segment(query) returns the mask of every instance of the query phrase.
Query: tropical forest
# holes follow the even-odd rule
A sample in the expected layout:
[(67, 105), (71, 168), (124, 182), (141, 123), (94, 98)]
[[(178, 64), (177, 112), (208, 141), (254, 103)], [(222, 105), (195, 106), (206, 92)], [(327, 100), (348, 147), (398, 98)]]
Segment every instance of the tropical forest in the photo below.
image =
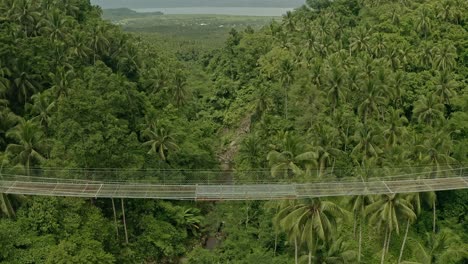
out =
[[(168, 15), (163, 12), (139, 13), (129, 9), (105, 9), (87, 0), (0, 0), (0, 263), (97, 263), (191, 263), (196, 264), (377, 263), (468, 264), (468, 0), (309, 0), (281, 16), (263, 17)], [(305, 196), (263, 197), (233, 196), (228, 199), (174, 199), (126, 196), (117, 190), (104, 197), (103, 183), (120, 182), (124, 185), (148, 182), (173, 185), (173, 192), (201, 184), (219, 183), (227, 187), (266, 186), (272, 190), (280, 186), (339, 186), (347, 182), (364, 183), (391, 176), (405, 179), (404, 175), (440, 181), (431, 189), (423, 185), (408, 191), (403, 184), (399, 188), (407, 191), (360, 192), (329, 189), (314, 188)], [(67, 193), (38, 184), (40, 179), (87, 184), (84, 190)], [(443, 189), (443, 177), (457, 178), (460, 184)], [(84, 196), (67, 194), (86, 194), (88, 186), (100, 182), (96, 195)], [(23, 182), (38, 181), (34, 190)]]

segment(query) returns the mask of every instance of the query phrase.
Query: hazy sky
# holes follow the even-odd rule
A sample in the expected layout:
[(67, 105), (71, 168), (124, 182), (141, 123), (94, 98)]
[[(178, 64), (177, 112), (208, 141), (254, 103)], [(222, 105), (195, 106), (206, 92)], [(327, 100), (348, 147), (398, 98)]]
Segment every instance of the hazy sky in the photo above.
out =
[(134, 8), (152, 8), (185, 7), (294, 7), (300, 7), (306, 0), (91, 0), (91, 3), (99, 5), (103, 8), (117, 8), (121, 7)]

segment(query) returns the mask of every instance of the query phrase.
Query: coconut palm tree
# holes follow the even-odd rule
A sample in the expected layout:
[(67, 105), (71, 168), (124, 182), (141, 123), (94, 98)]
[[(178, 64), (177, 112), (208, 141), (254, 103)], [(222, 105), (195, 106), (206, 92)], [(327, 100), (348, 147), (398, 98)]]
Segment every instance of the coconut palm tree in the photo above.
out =
[(29, 36), (33, 34), (33, 29), (39, 20), (41, 14), (38, 11), (37, 7), (37, 2), (30, 0), (16, 0), (13, 5), (12, 18), (18, 22), (22, 26), (25, 36)]
[(444, 44), (435, 48), (434, 49), (434, 55), (433, 66), (440, 71), (448, 71), (454, 68), (456, 64), (457, 52), (455, 47), (453, 44), (445, 42)]
[(12, 161), (25, 167), (25, 169), (28, 175), (30, 174), (30, 169), (33, 165), (41, 162), (45, 160), (44, 153), (45, 146), (42, 132), (40, 128), (37, 123), (32, 120), (27, 120), (21, 119), (19, 123), (13, 128), (9, 130), (6, 134), (7, 137), (17, 142), (18, 143), (12, 143), (7, 145), (6, 152), (13, 157)]
[(74, 70), (70, 69), (66, 69), (65, 67), (59, 66), (56, 71), (55, 73), (49, 73), (49, 76), (52, 81), (51, 80), (52, 85), (52, 89), (55, 94), (55, 98), (58, 99), (62, 97), (66, 97), (68, 95), (68, 91), (70, 88), (71, 83), (75, 77), (75, 73)]
[(427, 124), (431, 126), (435, 124), (439, 124), (444, 118), (444, 106), (441, 102), (441, 99), (437, 95), (433, 94), (429, 94), (428, 96), (422, 96), (415, 104), (413, 111), (413, 115), (417, 118), (418, 122)]
[(447, 71), (443, 71), (438, 73), (438, 77), (436, 85), (436, 89), (435, 94), (440, 98), (442, 103), (449, 104), (450, 104), (450, 99), (456, 94), (454, 90), (458, 85), (456, 81), (453, 80), (449, 72)]
[(19, 101), (25, 103), (29, 100), (31, 95), (36, 93), (40, 90), (41, 86), (39, 80), (40, 76), (38, 74), (32, 73), (25, 61), (17, 61), (16, 66), (12, 74), (13, 81), (13, 85), (12, 89), (17, 95)]
[(80, 31), (73, 31), (70, 36), (70, 37), (66, 39), (67, 43), (69, 47), (69, 51), (72, 55), (81, 60), (82, 59), (88, 59), (90, 55), (93, 51), (88, 44), (88, 42), (90, 42), (91, 37), (86, 34), (86, 32)]
[(65, 39), (68, 34), (68, 28), (71, 22), (68, 17), (63, 15), (63, 12), (56, 9), (54, 11), (48, 12), (47, 18), (41, 21), (42, 26), (41, 31), (48, 36), (50, 40), (54, 42), (57, 40), (61, 40)]
[(358, 52), (358, 53), (362, 51), (367, 52), (369, 49), (369, 43), (371, 39), (370, 35), (370, 30), (368, 30), (362, 27), (359, 27), (349, 39), (350, 43), (350, 53), (354, 52)]
[(32, 96), (33, 103), (31, 107), (31, 113), (35, 115), (35, 116), (32, 120), (36, 121), (43, 127), (47, 130), (51, 122), (51, 116), (53, 111), (55, 107), (55, 102), (50, 100), (50, 96), (46, 94), (42, 93), (39, 93)]
[(421, 144), (416, 145), (415, 149), (420, 160), (422, 164), (430, 165), (432, 169), (431, 174), (432, 177), (436, 177), (438, 173), (443, 170), (448, 166), (456, 162), (456, 160), (450, 156), (450, 152), (452, 149), (453, 143), (448, 132), (440, 131), (435, 133), (431, 137), (427, 139)]
[(182, 71), (177, 71), (174, 77), (172, 89), (172, 96), (175, 101), (177, 107), (181, 107), (186, 101), (188, 97), (189, 92), (187, 88), (187, 83), (185, 75)]
[(388, 251), (391, 239), (392, 232), (400, 233), (400, 221), (410, 219), (412, 222), (416, 217), (411, 202), (407, 200), (406, 196), (402, 194), (396, 194), (392, 193), (382, 195), (371, 204), (366, 207), (365, 213), (369, 218), (369, 223), (376, 225), (377, 229), (380, 230), (384, 229), (385, 233), (384, 242), (382, 251), (381, 264), (383, 264), (385, 260), (385, 256)]
[(290, 205), (277, 214), (282, 218), (280, 224), (283, 230), (294, 230), (301, 243), (305, 243), (309, 252), (309, 262), (310, 264), (319, 244), (320, 243), (326, 243), (332, 240), (337, 225), (336, 220), (339, 218), (344, 218), (347, 212), (333, 202), (322, 200), (318, 198), (314, 198), (312, 199), (306, 199)]
[(10, 82), (8, 78), (11, 74), (11, 72), (8, 68), (3, 66), (1, 62), (0, 63), (0, 98), (4, 98), (2, 97), (7, 93), (10, 88)]
[(356, 133), (353, 137), (357, 144), (352, 151), (352, 155), (355, 157), (362, 156), (363, 159), (374, 157), (378, 157), (383, 152), (379, 145), (381, 141), (381, 137), (378, 132), (373, 129), (366, 126), (362, 126)]
[(317, 157), (317, 153), (311, 151), (305, 152), (296, 156), (290, 151), (286, 151), (280, 152), (273, 150), (268, 153), (267, 159), (271, 168), (271, 175), (276, 178), (285, 178), (290, 177), (294, 175), (300, 175), (304, 174), (304, 170), (300, 167), (304, 163), (307, 174), (309, 171), (316, 162)]
[(93, 52), (93, 63), (96, 64), (96, 60), (97, 60), (99, 55), (103, 55), (107, 54), (110, 43), (106, 35), (107, 28), (101, 23), (97, 23), (91, 27), (91, 41), (90, 46)]
[(333, 113), (335, 110), (335, 108), (339, 106), (340, 102), (345, 99), (346, 91), (345, 81), (345, 77), (342, 70), (336, 65), (330, 65), (327, 78), (327, 86), (326, 86), (328, 98), (333, 108)]
[[(312, 141), (311, 147), (316, 151), (317, 155), (317, 162), (319, 166), (318, 176), (321, 177), (323, 173), (328, 166), (333, 163), (332, 160), (334, 161), (339, 155), (343, 153), (338, 147), (341, 143), (339, 139), (339, 132), (331, 126), (324, 125), (322, 122), (318, 124), (314, 125), (313, 129), (310, 130)], [(333, 170), (333, 164), (332, 166), (332, 172)]]
[(420, 66), (426, 69), (428, 69), (433, 65), (434, 53), (434, 44), (430, 42), (426, 41), (424, 41), (420, 46), (419, 50), (418, 59)]
[(145, 146), (150, 146), (150, 151), (149, 149), (148, 154), (158, 154), (162, 161), (166, 161), (168, 152), (177, 150), (179, 148), (175, 141), (174, 135), (170, 131), (163, 127), (158, 128), (154, 127), (153, 129), (147, 129), (143, 132), (143, 136), (148, 140), (142, 144)]
[(283, 22), (284, 21), (283, 25), (287, 28), (289, 32), (294, 32), (296, 29), (295, 20), (295, 16), (294, 18), (293, 12), (289, 11), (288, 10), (284, 16)]
[(455, 235), (450, 229), (444, 229), (437, 233), (426, 233), (425, 238), (423, 243), (416, 241), (413, 242), (412, 247), (412, 251), (416, 261), (405, 261), (401, 264), (434, 264), (457, 263), (468, 256), (468, 248), (456, 233)]
[(365, 217), (365, 208), (369, 205), (373, 203), (373, 198), (372, 196), (360, 195), (356, 195), (358, 196), (353, 196), (349, 199), (347, 200), (349, 205), (351, 206), (353, 215), (354, 223), (354, 229), (353, 227), (355, 238), (356, 236), (356, 232), (357, 226), (359, 227), (358, 244), (358, 255), (357, 253), (358, 263), (362, 262), (361, 261), (362, 241), (362, 230), (363, 224)]
[(426, 7), (422, 7), (419, 11), (419, 16), (416, 27), (416, 30), (420, 32), (424, 37), (424, 39), (427, 39), (428, 34), (430, 33), (432, 24), (431, 19), (430, 11)]
[[(321, 245), (318, 249), (316, 254), (312, 257), (313, 263), (328, 264), (336, 264), (353, 263), (356, 259), (356, 255), (357, 255), (355, 251), (351, 249), (350, 244), (345, 242), (342, 237)], [(304, 256), (300, 258), (302, 259), (301, 263), (305, 263), (309, 256)]]
[(373, 113), (379, 113), (380, 107), (386, 103), (386, 98), (382, 94), (382, 90), (374, 79), (370, 79), (365, 82), (363, 89), (363, 99), (358, 107), (358, 111), (363, 120), (364, 123), (366, 123), (369, 115)]
[(387, 145), (390, 146), (395, 146), (400, 140), (401, 142), (403, 138), (407, 133), (406, 128), (404, 125), (408, 123), (408, 122), (407, 118), (403, 115), (403, 110), (399, 109), (390, 108), (388, 115), (389, 115), (388, 120), (389, 126), (388, 128), (384, 130), (383, 134), (387, 141)]
[(285, 108), (284, 113), (285, 115), (285, 119), (288, 119), (288, 94), (290, 85), (293, 83), (294, 79), (294, 66), (290, 60), (283, 60), (280, 65), (279, 75), (279, 79), (281, 83), (284, 90), (285, 96)]

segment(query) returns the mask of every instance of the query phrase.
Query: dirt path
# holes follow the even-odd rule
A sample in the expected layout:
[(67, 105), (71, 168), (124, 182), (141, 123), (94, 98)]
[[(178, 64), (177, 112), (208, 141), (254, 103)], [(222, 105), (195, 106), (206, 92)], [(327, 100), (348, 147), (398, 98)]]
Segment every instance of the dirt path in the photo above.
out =
[[(233, 183), (233, 175), (234, 159), (238, 152), (240, 143), (245, 136), (250, 132), (251, 118), (252, 114), (249, 114), (243, 118), (240, 123), (238, 127), (235, 131), (235, 135), (231, 142), (227, 146), (223, 146), (222, 150), (218, 155), (218, 160), (220, 164), (221, 169), (223, 173), (222, 181), (226, 183)], [(231, 130), (225, 129), (222, 133), (221, 137), (230, 133)]]

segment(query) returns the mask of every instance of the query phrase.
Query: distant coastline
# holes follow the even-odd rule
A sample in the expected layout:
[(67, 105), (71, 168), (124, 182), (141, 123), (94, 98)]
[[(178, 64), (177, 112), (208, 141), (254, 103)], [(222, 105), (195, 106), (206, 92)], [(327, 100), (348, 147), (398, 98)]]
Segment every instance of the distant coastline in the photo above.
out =
[(132, 10), (141, 14), (145, 14), (149, 13), (153, 14), (157, 12), (165, 14), (199, 14), (222, 15), (228, 15), (251, 16), (280, 16), (284, 15), (287, 11), (291, 11), (295, 8), (291, 7), (287, 8), (284, 7), (282, 8), (272, 7), (274, 8), (252, 7), (176, 7), (174, 8), (132, 8)]

